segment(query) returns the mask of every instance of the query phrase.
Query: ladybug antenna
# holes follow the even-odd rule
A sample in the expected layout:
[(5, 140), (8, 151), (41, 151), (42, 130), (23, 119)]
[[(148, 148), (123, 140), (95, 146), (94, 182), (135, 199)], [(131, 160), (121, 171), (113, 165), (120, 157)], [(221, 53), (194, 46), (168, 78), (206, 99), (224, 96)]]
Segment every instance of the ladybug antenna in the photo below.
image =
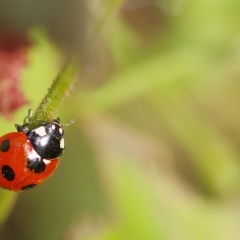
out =
[(65, 124), (62, 124), (62, 126), (68, 126), (75, 122), (75, 120), (73, 118), (69, 123)]

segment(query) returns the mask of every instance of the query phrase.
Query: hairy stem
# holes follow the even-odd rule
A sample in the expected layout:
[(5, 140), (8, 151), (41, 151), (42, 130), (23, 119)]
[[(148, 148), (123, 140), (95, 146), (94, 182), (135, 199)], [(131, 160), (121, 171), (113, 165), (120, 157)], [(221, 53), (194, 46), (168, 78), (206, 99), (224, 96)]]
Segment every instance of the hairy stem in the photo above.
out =
[(56, 118), (56, 111), (63, 101), (68, 94), (68, 93), (76, 79), (78, 75), (79, 70), (79, 66), (75, 60), (71, 59), (66, 62), (66, 63), (54, 81), (52, 85), (38, 107), (33, 114), (31, 120), (29, 124), (29, 129), (33, 129), (33, 128), (37, 127), (40, 121), (51, 121), (55, 116)]

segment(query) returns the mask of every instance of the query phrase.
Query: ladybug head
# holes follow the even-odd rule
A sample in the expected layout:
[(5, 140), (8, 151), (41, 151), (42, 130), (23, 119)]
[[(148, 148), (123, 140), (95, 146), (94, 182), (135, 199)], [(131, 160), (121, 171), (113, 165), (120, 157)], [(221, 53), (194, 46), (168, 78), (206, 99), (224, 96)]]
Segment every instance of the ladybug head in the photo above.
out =
[(45, 129), (46, 134), (51, 135), (56, 138), (61, 139), (63, 137), (64, 133), (64, 131), (61, 124), (60, 123), (60, 118), (57, 118), (46, 124)]
[(30, 131), (28, 137), (31, 143), (36, 151), (42, 158), (47, 159), (52, 159), (58, 157), (63, 154), (64, 148), (64, 131), (61, 124), (60, 123), (60, 119), (58, 118), (56, 119), (55, 119), (50, 122), (41, 122), (40, 126)]

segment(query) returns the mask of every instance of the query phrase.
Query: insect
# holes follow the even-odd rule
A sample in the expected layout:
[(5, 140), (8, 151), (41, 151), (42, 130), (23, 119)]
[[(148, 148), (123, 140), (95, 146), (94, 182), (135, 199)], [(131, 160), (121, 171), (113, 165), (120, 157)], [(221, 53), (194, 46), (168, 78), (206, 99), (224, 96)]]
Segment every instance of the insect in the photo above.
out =
[(58, 157), (62, 155), (64, 150), (64, 131), (59, 118), (58, 118), (48, 122), (40, 122), (38, 127), (30, 130), (29, 131), (27, 122), (22, 125), (15, 124), (17, 132), (12, 132), (0, 137), (0, 187), (14, 191), (22, 191), (31, 189), (38, 185), (48, 178), (55, 170), (59, 163), (59, 159)]

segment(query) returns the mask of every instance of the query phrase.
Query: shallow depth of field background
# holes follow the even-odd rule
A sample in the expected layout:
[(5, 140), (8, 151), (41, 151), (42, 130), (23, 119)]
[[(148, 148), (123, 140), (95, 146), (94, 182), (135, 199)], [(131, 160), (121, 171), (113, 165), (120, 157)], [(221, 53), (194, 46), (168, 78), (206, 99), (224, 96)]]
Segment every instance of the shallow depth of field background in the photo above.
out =
[[(1, 230), (0, 239), (7, 240), (167, 240), (212, 240), (239, 239), (240, 233), (240, 29), (240, 3), (236, 0), (222, 1), (206, 0), (198, 1), (176, 0), (162, 0), (102, 1), (85, 1), (85, 10), (79, 8), (79, 14), (85, 14), (83, 20), (76, 18), (73, 27), (73, 37), (79, 38), (79, 44), (73, 45), (66, 40), (51, 38), (51, 33), (42, 26), (33, 26), (29, 33), (35, 44), (29, 53), (30, 63), (22, 77), (22, 89), (32, 104), (20, 110), (10, 122), (0, 118), (0, 131), (1, 135), (14, 129), (14, 123), (21, 123), (29, 108), (35, 108), (57, 74), (62, 62), (62, 50), (75, 50), (81, 61), (81, 73), (78, 81), (59, 110), (59, 115), (63, 123), (68, 123), (74, 117), (75, 123), (65, 128), (66, 150), (61, 159), (61, 163), (54, 175), (42, 185), (32, 190), (19, 194), (0, 190), (0, 216)], [(66, 14), (61, 21), (72, 17)], [(50, 8), (53, 15), (56, 8)], [(84, 52), (81, 57), (79, 48)]]

